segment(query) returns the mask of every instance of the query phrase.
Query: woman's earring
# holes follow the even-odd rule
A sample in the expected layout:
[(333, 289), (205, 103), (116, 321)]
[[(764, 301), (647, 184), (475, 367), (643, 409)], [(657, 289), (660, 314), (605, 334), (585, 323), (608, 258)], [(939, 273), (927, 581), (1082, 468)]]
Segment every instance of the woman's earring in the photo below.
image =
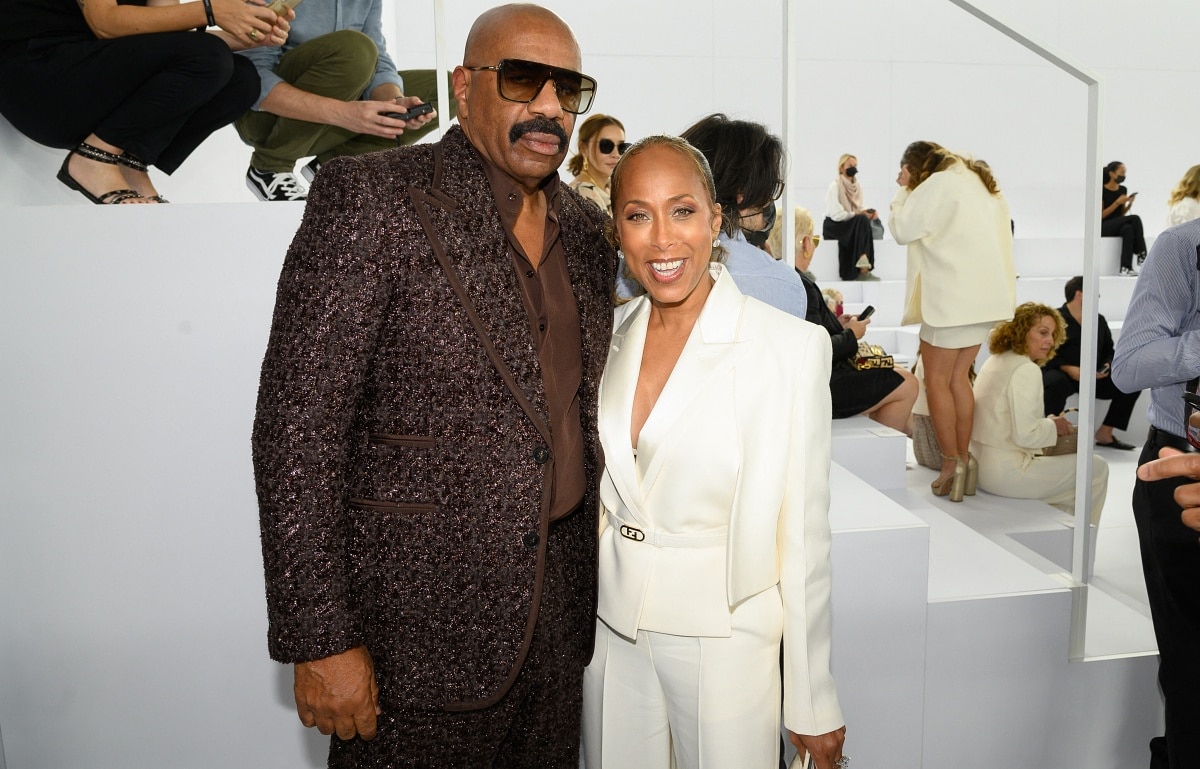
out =
[(719, 246), (719, 238), (715, 237), (714, 238), (712, 242), (712, 247), (715, 248)]
[(589, 169), (589, 164), (586, 156), (584, 156), (583, 159), (582, 171), (586, 173)]

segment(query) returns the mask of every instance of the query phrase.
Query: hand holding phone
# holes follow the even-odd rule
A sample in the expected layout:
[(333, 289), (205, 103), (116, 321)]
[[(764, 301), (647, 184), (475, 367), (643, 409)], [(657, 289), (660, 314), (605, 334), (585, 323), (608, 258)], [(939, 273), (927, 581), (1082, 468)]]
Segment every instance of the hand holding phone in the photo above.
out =
[(383, 116), (399, 120), (407, 121), (434, 111), (431, 103), (420, 103), (411, 107), (404, 112), (385, 112), (381, 113)]
[(303, 0), (274, 0), (267, 6), (270, 10), (274, 11), (277, 15), (281, 16), (285, 15), (288, 9), (293, 9), (300, 4)]

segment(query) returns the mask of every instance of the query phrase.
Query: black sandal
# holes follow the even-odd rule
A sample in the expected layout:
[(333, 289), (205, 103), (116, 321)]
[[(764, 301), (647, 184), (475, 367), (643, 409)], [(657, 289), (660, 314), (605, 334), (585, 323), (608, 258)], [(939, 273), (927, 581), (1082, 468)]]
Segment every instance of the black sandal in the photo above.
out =
[(129, 189), (112, 190), (99, 196), (94, 195), (77, 182), (69, 173), (68, 166), (71, 155), (76, 154), (91, 160), (108, 164), (120, 164), (120, 156), (111, 153), (90, 145), (85, 142), (81, 143), (71, 150), (65, 159), (57, 175), (57, 179), (69, 188), (79, 192), (95, 204), (108, 205), (118, 204), (128, 200), (142, 198), (135, 190)]
[[(138, 172), (148, 173), (148, 165), (138, 157), (126, 151), (121, 155), (117, 157), (119, 163), (124, 166)], [(160, 203), (169, 203), (169, 201), (160, 195), (155, 195), (145, 198)]]

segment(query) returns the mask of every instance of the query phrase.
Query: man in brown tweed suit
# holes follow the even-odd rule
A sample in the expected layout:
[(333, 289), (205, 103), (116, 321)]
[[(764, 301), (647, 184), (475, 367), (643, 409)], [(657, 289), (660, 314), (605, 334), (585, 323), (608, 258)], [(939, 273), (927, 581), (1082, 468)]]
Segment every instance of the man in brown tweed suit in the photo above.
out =
[(330, 767), (577, 767), (582, 671), (590, 656), (594, 623), (596, 482), (600, 461), (595, 432), (597, 386), (609, 343), (614, 255), (602, 236), (603, 215), (557, 179), (576, 117), (589, 106), (595, 81), (581, 75), (579, 46), (563, 20), (537, 5), (492, 8), (475, 22), (453, 81), (460, 124), (440, 142), (330, 161), (317, 176), (281, 275), (271, 336), (263, 367), (253, 444), (264, 553), (272, 658), (295, 664), (295, 696), (301, 722), (331, 735)]

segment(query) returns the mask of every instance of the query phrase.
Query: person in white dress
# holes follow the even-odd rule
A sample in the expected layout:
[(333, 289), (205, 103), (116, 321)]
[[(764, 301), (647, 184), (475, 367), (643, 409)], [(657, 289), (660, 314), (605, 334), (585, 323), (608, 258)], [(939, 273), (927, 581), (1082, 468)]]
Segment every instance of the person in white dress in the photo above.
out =
[(712, 261), (722, 223), (712, 178), (703, 155), (677, 137), (649, 137), (628, 150), (613, 174), (614, 236), (631, 274), (646, 292), (618, 308), (614, 337), (600, 387), (598, 425), (606, 462), (601, 488), (597, 641), (584, 681), (584, 757), (588, 769), (651, 769), (717, 767), (772, 769), (778, 766), (782, 684), (782, 719), (792, 743), (820, 769), (847, 765), (842, 752), (845, 728), (830, 668), (829, 468), (831, 419), (829, 334), (822, 329), (742, 294), (719, 262)]

